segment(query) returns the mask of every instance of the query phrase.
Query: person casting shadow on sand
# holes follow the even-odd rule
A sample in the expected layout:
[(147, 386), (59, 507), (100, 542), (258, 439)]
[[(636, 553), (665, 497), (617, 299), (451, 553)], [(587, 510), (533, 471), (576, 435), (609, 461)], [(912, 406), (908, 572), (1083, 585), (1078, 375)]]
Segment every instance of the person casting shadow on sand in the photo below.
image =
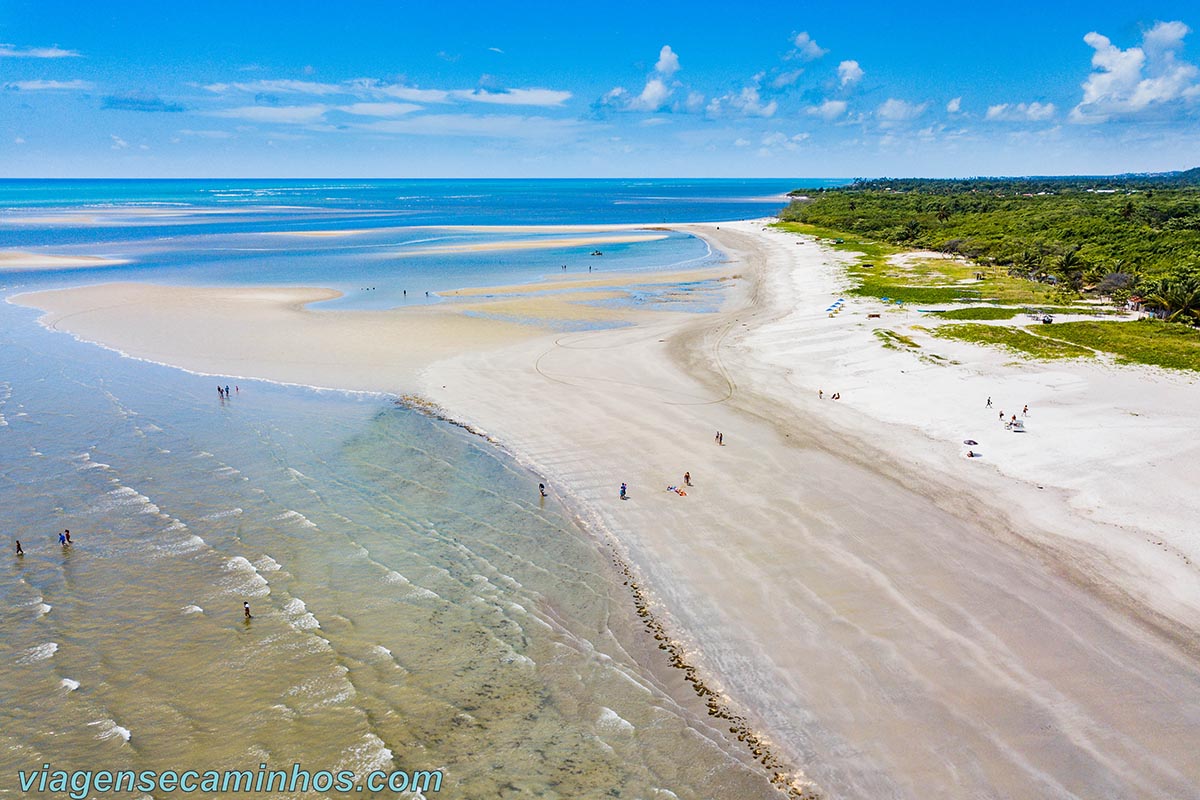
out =
[(623, 482), (620, 487), (619, 495), (621, 500), (625, 500), (628, 499), (627, 490), (627, 485)]
[(23, 556), (24, 554), (20, 541), (16, 539), (16, 556)]

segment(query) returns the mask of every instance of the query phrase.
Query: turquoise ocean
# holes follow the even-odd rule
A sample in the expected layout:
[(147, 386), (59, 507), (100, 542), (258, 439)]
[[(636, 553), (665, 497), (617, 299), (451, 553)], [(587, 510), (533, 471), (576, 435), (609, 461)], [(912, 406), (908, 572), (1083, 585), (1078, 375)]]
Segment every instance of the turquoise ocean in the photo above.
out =
[[(766, 771), (707, 711), (643, 626), (602, 533), (579, 526), (568, 501), (537, 496), (538, 480), (501, 450), (462, 429), (398, 406), (387, 396), (315, 390), (240, 379), (230, 400), (218, 399), (213, 378), (131, 359), (41, 328), (32, 309), (0, 303), (0, 529), (7, 552), (0, 567), (0, 794), (19, 798), (18, 770), (206, 770), (304, 767), (316, 770), (443, 770), (442, 790), (430, 797), (689, 798), (774, 796)], [(404, 256), (408, 250), (560, 235), (450, 227), (719, 221), (773, 215), (786, 191), (838, 181), (0, 181), (0, 251), (106, 257), (124, 264), (76, 269), (0, 271), (3, 295), (120, 279), (185, 285), (326, 285), (346, 293), (329, 308), (385, 308), (439, 301), (439, 290), (527, 281), (587, 266), (591, 246)], [(660, 241), (603, 244), (603, 269), (632, 271), (709, 264), (721, 256), (695, 238), (673, 232)], [(280, 236), (281, 232), (345, 231), (356, 236)], [(72, 547), (58, 545), (63, 529), (71, 529)]]

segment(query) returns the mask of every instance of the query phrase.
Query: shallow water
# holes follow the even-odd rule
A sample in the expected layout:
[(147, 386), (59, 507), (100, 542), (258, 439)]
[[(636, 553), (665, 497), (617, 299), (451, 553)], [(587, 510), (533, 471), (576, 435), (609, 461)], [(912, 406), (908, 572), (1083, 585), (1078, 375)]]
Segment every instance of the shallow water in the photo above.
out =
[[(604, 544), (554, 499), (538, 498), (535, 477), (478, 436), (395, 405), (390, 399), (242, 382), (227, 402), (216, 397), (213, 379), (132, 360), (42, 329), (30, 309), (0, 305), (0, 504), (7, 554), (0, 573), (0, 793), (16, 793), (18, 769), (250, 769), (299, 763), (310, 769), (444, 769), (444, 797), (750, 797), (775, 795), (762, 768), (719, 726), (645, 631)], [(25, 286), (70, 278), (23, 276), (9, 284)], [(74, 545), (61, 548), (56, 534), (69, 527)], [(20, 538), (26, 555), (12, 557), (12, 540)], [(254, 619), (243, 620), (242, 601), (250, 602)]]

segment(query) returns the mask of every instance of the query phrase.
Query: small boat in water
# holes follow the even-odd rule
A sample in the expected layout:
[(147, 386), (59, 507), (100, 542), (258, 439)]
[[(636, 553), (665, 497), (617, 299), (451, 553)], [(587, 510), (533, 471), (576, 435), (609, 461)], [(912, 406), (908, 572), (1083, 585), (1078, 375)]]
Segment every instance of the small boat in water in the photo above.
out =
[(592, 257), (593, 256), (601, 256), (603, 255), (602, 251), (598, 250), (595, 250), (591, 252)]

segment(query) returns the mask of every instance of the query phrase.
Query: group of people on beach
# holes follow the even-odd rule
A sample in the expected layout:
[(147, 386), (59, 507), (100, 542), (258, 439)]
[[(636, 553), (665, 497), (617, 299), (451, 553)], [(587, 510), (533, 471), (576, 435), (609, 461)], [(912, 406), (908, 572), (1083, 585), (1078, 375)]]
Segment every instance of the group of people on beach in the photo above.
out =
[[(626, 501), (629, 497), (627, 483), (621, 482), (619, 492), (619, 498)], [(690, 471), (685, 471), (683, 478), (683, 484), (688, 487), (693, 487)], [(686, 494), (680, 487), (674, 486), (670, 486), (666, 489), (676, 492), (681, 496), (686, 496)], [(723, 434), (718, 432), (716, 438), (717, 444), (723, 444)], [(542, 495), (545, 497), (544, 486), (539, 484), (542, 489)]]
[[(229, 399), (231, 390), (229, 385), (222, 386), (218, 385), (217, 389), (219, 397), (223, 399)], [(234, 386), (234, 392), (240, 393), (240, 387)]]
[[(1012, 428), (1018, 420), (1017, 414), (1012, 414), (1006, 423), (1005, 418), (1005, 412), (999, 409), (998, 421), (1005, 423), (1006, 428)], [(1026, 403), (1023, 407), (1021, 414), (1023, 417), (1028, 415), (1029, 406)], [(991, 407), (991, 397), (988, 400), (988, 407)]]
[[(840, 392), (836, 392), (831, 395), (831, 400), (841, 400)], [(823, 399), (824, 396), (823, 389), (818, 389), (818, 395), (819, 399)]]
[[(66, 529), (58, 534), (58, 537), (60, 545), (65, 548), (69, 547), (73, 544), (69, 529)], [(21, 543), (19, 540), (15, 540), (15, 554), (19, 557), (23, 557), (25, 553)]]
[[(992, 398), (989, 396), (986, 401), (985, 408), (993, 408), (993, 403)], [(1029, 405), (1025, 404), (1022, 409), (1021, 416), (1028, 416)], [(1004, 422), (1005, 415), (1004, 410), (999, 410), (999, 420)], [(1011, 416), (1011, 421), (1016, 421), (1017, 417), (1015, 414)]]
[[(1023, 430), (1023, 423), (1018, 423), (1018, 418), (1016, 414), (1012, 414), (1007, 420), (1004, 410), (998, 410), (998, 420), (1004, 424), (1006, 430), (1015, 430), (1019, 431)], [(969, 449), (966, 454), (966, 458), (980, 458), (981, 454)], [(993, 407), (993, 400), (991, 396), (988, 396), (984, 407), (989, 409)], [(1021, 416), (1027, 416), (1029, 411), (1029, 405), (1025, 404), (1022, 409)], [(968, 439), (967, 444), (974, 444), (974, 442)]]

